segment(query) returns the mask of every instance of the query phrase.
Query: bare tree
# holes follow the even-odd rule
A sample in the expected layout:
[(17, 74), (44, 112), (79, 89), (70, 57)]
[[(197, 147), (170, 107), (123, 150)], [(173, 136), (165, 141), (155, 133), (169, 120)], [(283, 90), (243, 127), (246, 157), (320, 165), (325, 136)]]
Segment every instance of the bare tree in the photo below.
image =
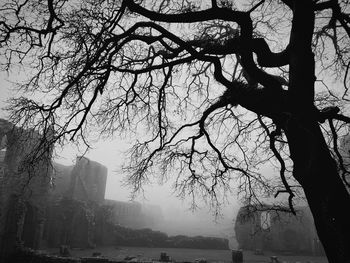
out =
[[(348, 133), (350, 119), (341, 113), (347, 111), (349, 72), (349, 50), (350, 22), (348, 0), (221, 1), (179, 1), (131, 0), (116, 1), (104, 0), (73, 1), (59, 0), (35, 1), (6, 0), (0, 6), (0, 42), (3, 69), (10, 70), (16, 65), (28, 75), (19, 87), (26, 95), (12, 99), (10, 108), (12, 121), (19, 125), (34, 128), (45, 135), (52, 128), (56, 133), (50, 143), (64, 143), (68, 140), (82, 140), (88, 145), (88, 133), (93, 128), (108, 137), (120, 132), (142, 135), (130, 151), (130, 163), (125, 169), (136, 192), (155, 174), (162, 181), (174, 176), (174, 186), (180, 195), (202, 196), (214, 204), (220, 204), (224, 195), (234, 185), (242, 197), (249, 203), (258, 203), (266, 196), (285, 194), (290, 210), (294, 212), (294, 198), (303, 190), (314, 217), (316, 228), (330, 262), (350, 262), (350, 254), (349, 177), (338, 149), (338, 139)], [(269, 161), (279, 168), (279, 178), (274, 178), (260, 174), (258, 167)]]

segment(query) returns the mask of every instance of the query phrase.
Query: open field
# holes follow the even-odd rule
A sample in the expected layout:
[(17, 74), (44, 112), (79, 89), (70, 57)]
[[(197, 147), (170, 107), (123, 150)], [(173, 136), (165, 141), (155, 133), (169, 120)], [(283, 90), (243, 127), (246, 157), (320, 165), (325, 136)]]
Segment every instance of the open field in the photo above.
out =
[[(113, 259), (123, 260), (126, 256), (134, 256), (137, 258), (133, 261), (154, 260), (158, 260), (161, 252), (166, 252), (174, 261), (190, 261), (192, 262), (200, 258), (204, 258), (209, 262), (231, 262), (231, 250), (213, 250), (191, 249), (165, 248), (156, 248), (134, 247), (100, 247), (100, 248), (81, 250), (71, 250), (72, 256), (81, 257), (91, 256), (93, 252), (100, 252), (102, 256)], [(281, 255), (271, 252), (265, 252), (265, 255), (255, 255), (250, 251), (244, 251), (244, 263), (265, 263), (270, 262), (270, 256), (277, 256), (281, 262), (296, 263), (294, 262), (305, 263), (328, 263), (327, 259), (323, 257), (297, 256), (295, 255)], [(50, 252), (55, 252), (58, 250), (50, 250)]]

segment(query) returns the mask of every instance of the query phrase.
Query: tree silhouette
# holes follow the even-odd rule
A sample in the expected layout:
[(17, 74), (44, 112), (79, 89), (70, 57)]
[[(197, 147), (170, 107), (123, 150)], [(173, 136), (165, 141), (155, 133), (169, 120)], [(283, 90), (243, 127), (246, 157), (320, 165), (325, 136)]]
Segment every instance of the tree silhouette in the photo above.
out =
[[(350, 262), (350, 252), (347, 248), (350, 243), (349, 188), (349, 176), (338, 149), (338, 140), (348, 133), (349, 118), (340, 113), (347, 111), (348, 89), (350, 19), (347, 0), (222, 1), (156, 0), (134, 0), (112, 1), (108, 0), (68, 1), (64, 0), (30, 1), (8, 0), (0, 5), (0, 22), (2, 69), (9, 70), (17, 66), (28, 76), (19, 86), (25, 94), (10, 101), (11, 120), (19, 126), (34, 128), (46, 135), (51, 128), (55, 131), (50, 143), (64, 143), (68, 140), (81, 140), (88, 145), (87, 137), (91, 129), (97, 130), (104, 136), (112, 136), (117, 133), (142, 135), (130, 151), (130, 163), (124, 168), (130, 181), (138, 192), (155, 172), (162, 181), (174, 176), (174, 186), (180, 195), (202, 196), (214, 204), (220, 204), (224, 195), (233, 184), (248, 204), (259, 204), (264, 196), (286, 194), (290, 211), (294, 212), (294, 199), (303, 191), (313, 214), (316, 228), (330, 262)], [(273, 178), (259, 173), (259, 166), (269, 162), (279, 167), (279, 178)]]

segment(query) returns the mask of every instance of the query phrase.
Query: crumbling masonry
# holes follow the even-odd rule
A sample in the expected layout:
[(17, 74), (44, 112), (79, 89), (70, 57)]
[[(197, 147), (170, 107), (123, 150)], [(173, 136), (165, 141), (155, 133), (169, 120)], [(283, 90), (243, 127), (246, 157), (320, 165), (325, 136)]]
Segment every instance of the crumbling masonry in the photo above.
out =
[(66, 166), (58, 164), (51, 165), (51, 148), (46, 149), (39, 160), (26, 166), (26, 158), (41, 139), (40, 135), (34, 131), (28, 131), (15, 127), (6, 120), (0, 119), (0, 140), (1, 144), (0, 153), (0, 259), (5, 258), (12, 253), (19, 247), (26, 247), (36, 249), (48, 247), (56, 247), (63, 245), (82, 248), (93, 247), (97, 245), (112, 245), (116, 241), (111, 227), (115, 224), (135, 228), (151, 227), (154, 222), (155, 218), (161, 218), (161, 212), (153, 208), (145, 208), (137, 203), (104, 200), (107, 176), (107, 168), (100, 164), (83, 157), (77, 157), (75, 166)]
[(24, 162), (40, 139), (39, 134), (34, 131), (25, 131), (14, 126), (6, 120), (0, 119), (0, 139), (1, 143), (0, 156), (0, 258), (12, 253), (16, 246), (23, 245), (34, 248), (39, 248), (44, 229), (46, 200), (49, 194), (50, 178), (51, 178), (49, 162), (51, 154), (50, 151), (43, 153), (40, 159), (37, 159), (35, 164), (32, 164), (30, 169), (26, 169)]

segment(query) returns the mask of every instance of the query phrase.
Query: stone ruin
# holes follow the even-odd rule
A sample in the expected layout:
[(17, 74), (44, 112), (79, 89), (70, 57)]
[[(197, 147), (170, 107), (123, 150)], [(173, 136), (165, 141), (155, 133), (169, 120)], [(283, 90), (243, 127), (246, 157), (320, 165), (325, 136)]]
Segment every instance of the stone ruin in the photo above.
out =
[(240, 208), (235, 223), (235, 228), (236, 238), (239, 245), (240, 249), (256, 251), (272, 251), (296, 254), (323, 255), (324, 251), (322, 246), (318, 238), (311, 213), (308, 207), (296, 207), (297, 215), (295, 216), (289, 213), (273, 210), (270, 206), (266, 205), (258, 209), (252, 206), (245, 206)]
[(126, 245), (133, 246), (144, 246), (228, 249), (228, 240), (222, 238), (175, 236), (171, 237), (164, 233), (149, 229), (163, 218), (160, 208), (152, 205), (142, 205), (136, 202), (124, 202), (105, 199), (105, 195), (107, 176), (107, 168), (99, 163), (84, 157), (77, 157), (75, 165), (69, 166), (51, 162), (52, 148), (46, 147), (40, 154), (41, 158), (29, 163), (27, 161), (34, 149), (39, 149), (38, 145), (43, 139), (38, 133), (33, 130), (28, 131), (14, 126), (6, 120), (0, 119), (0, 243), (0, 261), (15, 254), (20, 254), (24, 248), (37, 250), (51, 247), (58, 248), (92, 248), (96, 246)]
[(31, 149), (34, 149), (41, 138), (39, 134), (32, 130), (26, 131), (16, 127), (6, 120), (0, 119), (0, 139), (1, 143), (0, 156), (0, 259), (13, 252), (16, 246), (23, 244), (30, 247), (37, 248), (41, 247), (41, 236), (43, 235), (45, 219), (45, 208), (47, 205), (51, 175), (50, 162), (51, 154), (50, 149), (46, 152), (41, 153), (41, 157), (27, 167), (28, 161), (31, 154)]
[(105, 200), (105, 194), (107, 175), (107, 168), (100, 164), (83, 157), (78, 157), (74, 166), (65, 166), (57, 163), (51, 164), (51, 148), (42, 154), (42, 159), (28, 167), (25, 163), (26, 158), (41, 139), (40, 135), (34, 131), (26, 131), (13, 125), (6, 120), (0, 119), (0, 140), (1, 144), (0, 153), (0, 259), (12, 253), (19, 246), (37, 249), (48, 247), (58, 247), (62, 245), (82, 248), (93, 247), (97, 245), (111, 245), (115, 241), (111, 229), (112, 224), (123, 224), (129, 227), (150, 227), (155, 217), (161, 217), (160, 213), (153, 213), (151, 217), (140, 204), (136, 203)]
[(107, 177), (107, 168), (97, 162), (88, 159), (84, 157), (78, 157), (74, 166), (64, 166), (60, 164), (54, 164), (54, 184), (49, 197), (51, 205), (46, 208), (47, 221), (45, 225), (44, 237), (48, 247), (56, 247), (63, 244), (73, 247), (82, 248), (93, 247), (97, 245), (115, 245), (115, 239), (114, 233), (115, 229), (114, 225), (117, 225), (134, 229), (139, 228), (152, 227), (157, 219), (162, 217), (160, 209), (150, 209), (154, 206), (145, 206), (135, 202), (125, 202), (105, 199), (105, 193)]
[(61, 245), (83, 248), (93, 247), (97, 244), (96, 237), (96, 220), (103, 204), (107, 177), (107, 168), (100, 164), (83, 157), (77, 157), (75, 166), (65, 166), (58, 164), (53, 164), (53, 175), (54, 181), (48, 199), (48, 204), (45, 209), (46, 219), (42, 238), (46, 247), (57, 247)]

